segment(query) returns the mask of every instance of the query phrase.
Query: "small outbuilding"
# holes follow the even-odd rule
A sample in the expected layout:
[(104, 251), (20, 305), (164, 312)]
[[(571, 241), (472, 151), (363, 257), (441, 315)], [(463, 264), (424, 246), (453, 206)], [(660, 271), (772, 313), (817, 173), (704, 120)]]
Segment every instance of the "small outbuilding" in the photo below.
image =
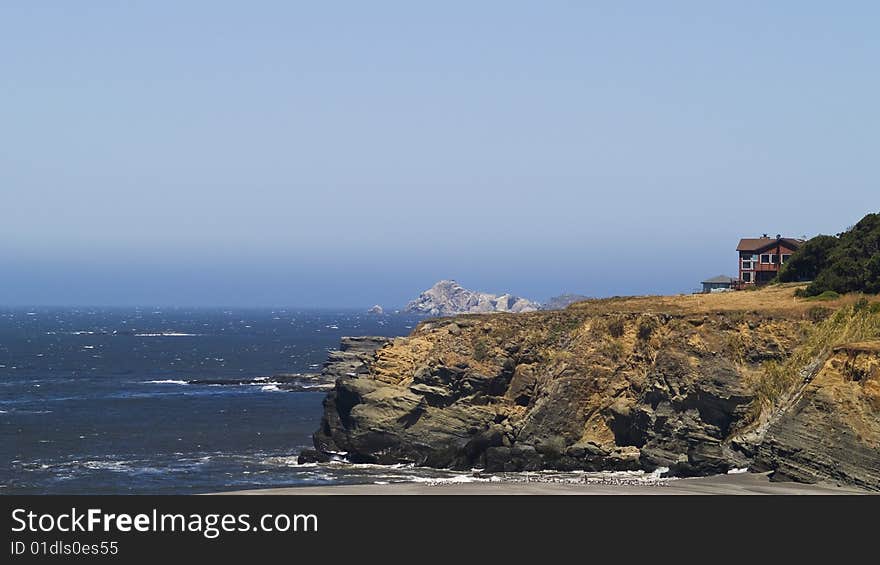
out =
[(702, 291), (706, 293), (723, 291), (727, 290), (731, 290), (735, 287), (737, 280), (731, 277), (723, 275), (720, 275), (715, 277), (702, 281)]

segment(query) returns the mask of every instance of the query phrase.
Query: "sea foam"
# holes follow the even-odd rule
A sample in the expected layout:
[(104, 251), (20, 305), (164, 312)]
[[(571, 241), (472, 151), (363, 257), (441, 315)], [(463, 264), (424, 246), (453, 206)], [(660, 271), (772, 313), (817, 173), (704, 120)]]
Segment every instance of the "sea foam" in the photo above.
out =
[(196, 337), (201, 334), (188, 333), (180, 332), (155, 332), (153, 333), (136, 333), (134, 337)]
[(157, 380), (143, 381), (142, 384), (168, 384), (183, 385), (187, 385), (189, 382), (182, 380), (166, 379), (164, 380)]

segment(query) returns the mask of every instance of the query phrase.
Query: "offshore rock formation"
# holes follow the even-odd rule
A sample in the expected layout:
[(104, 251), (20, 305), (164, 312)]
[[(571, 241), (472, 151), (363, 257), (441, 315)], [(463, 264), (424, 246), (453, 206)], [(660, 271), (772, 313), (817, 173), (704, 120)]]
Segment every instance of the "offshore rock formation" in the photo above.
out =
[(539, 305), (526, 299), (507, 294), (497, 295), (469, 290), (463, 287), (453, 280), (441, 280), (427, 290), (421, 293), (419, 297), (405, 306), (405, 312), (435, 316), (444, 316), (475, 313), (502, 312), (509, 312), (516, 313), (534, 311), (538, 309)]
[[(776, 471), (776, 478), (806, 481), (832, 480), (880, 490), (880, 422), (877, 368), (880, 357), (866, 345), (825, 352), (816, 377), (790, 381), (799, 392), (784, 404), (769, 381), (765, 369), (798, 357), (814, 328), (855, 336), (846, 316), (857, 316), (845, 303), (823, 303), (823, 309), (840, 308), (843, 315), (829, 318), (809, 302), (794, 300), (791, 288), (717, 295), (591, 300), (560, 311), (527, 313), (519, 316), (483, 315), (425, 321), (408, 338), (399, 338), (360, 356), (356, 370), (344, 372), (325, 400), (321, 426), (314, 436), (316, 450), (304, 459), (343, 457), (354, 462), (389, 464), (402, 462), (428, 466), (512, 471), (541, 469), (652, 470), (667, 468), (672, 475), (689, 476), (719, 473), (742, 467)], [(869, 310), (862, 309), (858, 335), (880, 333)]]

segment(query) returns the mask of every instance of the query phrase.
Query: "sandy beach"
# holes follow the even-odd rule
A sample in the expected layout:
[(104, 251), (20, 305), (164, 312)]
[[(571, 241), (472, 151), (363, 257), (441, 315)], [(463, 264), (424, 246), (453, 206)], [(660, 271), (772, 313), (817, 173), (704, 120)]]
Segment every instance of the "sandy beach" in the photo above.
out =
[(708, 477), (666, 480), (653, 484), (591, 484), (539, 482), (480, 482), (436, 484), (412, 483), (321, 486), (261, 489), (216, 493), (226, 495), (837, 495), (868, 494), (868, 491), (828, 484), (805, 484), (790, 482), (771, 482), (766, 474), (743, 473)]

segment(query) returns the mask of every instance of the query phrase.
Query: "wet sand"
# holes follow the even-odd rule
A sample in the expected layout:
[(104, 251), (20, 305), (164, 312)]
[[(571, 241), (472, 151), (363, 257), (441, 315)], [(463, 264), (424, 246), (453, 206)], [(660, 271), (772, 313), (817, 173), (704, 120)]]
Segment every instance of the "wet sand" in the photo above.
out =
[(743, 473), (737, 474), (661, 481), (656, 484), (593, 484), (538, 482), (478, 482), (434, 484), (412, 483), (320, 486), (261, 489), (228, 492), (216, 494), (269, 495), (502, 495), (773, 495), (812, 495), (867, 494), (867, 492), (849, 487), (826, 484), (813, 485), (790, 482), (771, 482), (765, 474)]

